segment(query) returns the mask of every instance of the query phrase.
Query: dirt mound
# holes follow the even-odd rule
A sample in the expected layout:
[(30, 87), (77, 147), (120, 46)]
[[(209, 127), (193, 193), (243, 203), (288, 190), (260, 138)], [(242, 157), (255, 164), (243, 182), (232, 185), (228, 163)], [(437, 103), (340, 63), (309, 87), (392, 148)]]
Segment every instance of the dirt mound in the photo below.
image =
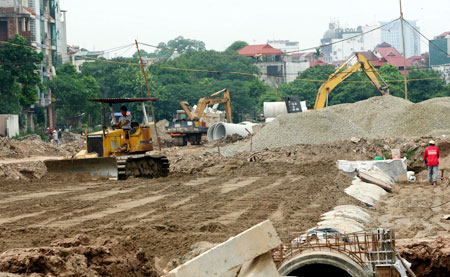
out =
[(42, 139), (39, 135), (35, 134), (29, 134), (31, 135), (27, 135), (22, 137), (17, 138), (17, 140), (21, 141), (28, 140), (36, 140), (41, 141)]
[(19, 249), (12, 249), (7, 251), (0, 255), (0, 271), (14, 273), (37, 276), (144, 276), (157, 276), (143, 252), (135, 247), (130, 239), (98, 239), (95, 243), (91, 243), (87, 237), (79, 234), (76, 238), (56, 241), (48, 247)]
[(411, 241), (397, 241), (396, 250), (405, 259), (412, 263), (412, 269), (417, 276), (447, 276), (450, 271), (450, 237), (437, 237), (437, 238), (422, 240), (413, 242)]
[(47, 171), (44, 163), (39, 161), (34, 162), (17, 163), (5, 164), (0, 164), (0, 178), (20, 180), (30, 180), (39, 179), (43, 177)]
[(450, 135), (450, 122), (444, 119), (450, 116), (450, 97), (436, 98), (416, 104), (394, 96), (379, 96), (355, 103), (338, 105), (312, 112), (280, 115), (273, 121), (269, 123), (254, 136), (254, 149), (258, 150), (269, 148), (306, 143), (311, 144), (317, 144), (349, 139), (354, 136), (369, 138), (385, 138), (390, 137), (405, 138)]
[(0, 138), (0, 158), (23, 158), (31, 156), (69, 156), (75, 154), (73, 145), (61, 146), (57, 146), (53, 144), (45, 142), (36, 139), (19, 141), (20, 140), (11, 140), (7, 138)]

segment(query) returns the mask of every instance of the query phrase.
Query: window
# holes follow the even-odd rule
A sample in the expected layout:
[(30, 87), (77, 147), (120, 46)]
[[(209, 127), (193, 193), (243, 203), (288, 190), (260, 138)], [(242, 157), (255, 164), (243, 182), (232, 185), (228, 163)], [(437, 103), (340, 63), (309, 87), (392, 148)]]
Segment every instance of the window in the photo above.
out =
[(7, 41), (8, 39), (8, 22), (6, 21), (0, 21), (0, 41)]

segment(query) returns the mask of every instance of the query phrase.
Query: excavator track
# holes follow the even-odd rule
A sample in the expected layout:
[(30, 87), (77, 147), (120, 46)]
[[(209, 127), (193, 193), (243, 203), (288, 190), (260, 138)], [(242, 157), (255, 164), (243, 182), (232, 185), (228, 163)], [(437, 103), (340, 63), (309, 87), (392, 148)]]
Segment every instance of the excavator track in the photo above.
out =
[(169, 173), (169, 163), (168, 159), (164, 156), (154, 156), (143, 154), (137, 155), (132, 155), (117, 157), (117, 161), (118, 177), (119, 180), (126, 180), (129, 176), (151, 178), (167, 177)]

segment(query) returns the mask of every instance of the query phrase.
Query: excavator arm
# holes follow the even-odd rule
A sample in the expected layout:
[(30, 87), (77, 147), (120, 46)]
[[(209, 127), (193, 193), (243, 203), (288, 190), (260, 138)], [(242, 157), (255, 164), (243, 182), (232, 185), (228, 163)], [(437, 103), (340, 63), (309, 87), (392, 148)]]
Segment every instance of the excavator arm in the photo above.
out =
[[(210, 95), (210, 96), (199, 99), (195, 112), (192, 112), (187, 102), (180, 102), (180, 104), (190, 119), (191, 120), (196, 120), (203, 121), (204, 112), (207, 106), (217, 104), (223, 103), (225, 105), (225, 109), (227, 120), (230, 124), (232, 121), (232, 117), (231, 102), (230, 93), (228, 89), (224, 89)], [(213, 98), (223, 92), (223, 98)]]
[[(360, 69), (366, 74), (371, 81), (373, 85), (377, 88), (382, 95), (389, 95), (389, 87), (386, 83), (382, 78), (373, 65), (360, 53), (356, 53), (357, 63), (349, 67), (348, 66), (350, 61), (356, 57), (352, 57), (335, 71), (334, 73), (330, 75), (327, 81), (322, 84), (318, 91), (314, 108), (314, 110), (322, 109), (325, 106), (328, 96), (334, 88), (342, 82), (349, 77), (355, 72)], [(381, 86), (379, 79), (383, 82), (384, 86)]]

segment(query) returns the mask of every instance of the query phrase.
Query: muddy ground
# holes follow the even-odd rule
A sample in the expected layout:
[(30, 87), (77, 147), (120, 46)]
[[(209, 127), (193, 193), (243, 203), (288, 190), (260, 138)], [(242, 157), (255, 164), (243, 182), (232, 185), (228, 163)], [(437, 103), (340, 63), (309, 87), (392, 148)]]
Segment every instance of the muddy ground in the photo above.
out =
[[(214, 150), (215, 146), (206, 146), (164, 149), (164, 153), (170, 158), (172, 171), (168, 178), (156, 179), (131, 178), (125, 181), (92, 180), (75, 176), (44, 176), (40, 167), (41, 161), (33, 161), (33, 169), (22, 160), (13, 158), (6, 158), (0, 161), (0, 169), (23, 167), (33, 172), (10, 178), (6, 175), (1, 179), (0, 202), (0, 253), (15, 248), (45, 249), (57, 241), (83, 236), (95, 245), (99, 238), (106, 240), (116, 239), (120, 242), (126, 240), (137, 262), (161, 274), (188, 259), (187, 253), (204, 241), (203, 246), (221, 242), (266, 219), (271, 219), (280, 236), (286, 238), (315, 226), (321, 214), (330, 210), (337, 205), (348, 204), (363, 205), (343, 192), (350, 184), (351, 178), (336, 169), (336, 159), (371, 159), (376, 155), (383, 155), (390, 146), (403, 144), (394, 140), (384, 141), (370, 141), (362, 140), (357, 142), (348, 141), (323, 145), (302, 145), (252, 153), (244, 152), (226, 158), (204, 150)], [(448, 192), (448, 187), (430, 188), (420, 184), (407, 184), (397, 186), (393, 194), (388, 195), (381, 204), (372, 210), (376, 225), (396, 229), (399, 238), (411, 237), (413, 231), (417, 238), (442, 235), (450, 229), (447, 223), (436, 222), (435, 217), (450, 206), (444, 206), (426, 213), (419, 209), (405, 209), (406, 205), (434, 204), (443, 200)], [(411, 165), (420, 168), (419, 157), (424, 142), (419, 140), (403, 146), (406, 149), (417, 149), (411, 154)], [(409, 221), (418, 226), (414, 231), (407, 225)], [(425, 202), (410, 203), (420, 196)], [(130, 272), (134, 267), (126, 267), (122, 273)], [(433, 225), (420, 228), (421, 222)], [(80, 250), (72, 250), (77, 258)], [(97, 267), (78, 270), (96, 270)], [(42, 159), (34, 156), (27, 159)]]

